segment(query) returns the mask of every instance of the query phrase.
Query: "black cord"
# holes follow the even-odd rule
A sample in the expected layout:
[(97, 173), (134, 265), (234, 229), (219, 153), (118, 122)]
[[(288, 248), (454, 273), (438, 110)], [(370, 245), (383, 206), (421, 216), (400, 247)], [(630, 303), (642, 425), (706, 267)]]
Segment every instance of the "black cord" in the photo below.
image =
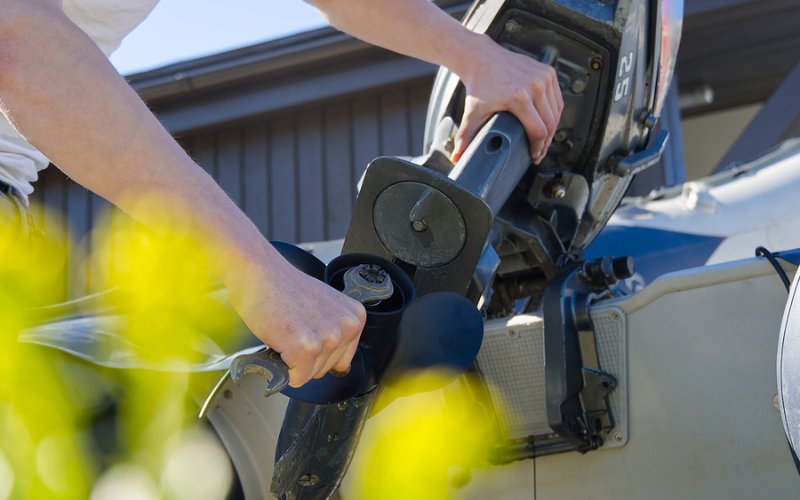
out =
[(755, 256), (759, 257), (763, 256), (768, 260), (773, 267), (783, 283), (788, 293), (790, 291), (791, 283), (786, 273), (777, 260), (779, 258), (787, 262), (791, 262), (781, 257), (777, 257), (763, 246), (758, 246), (755, 251)]
[[(535, 452), (533, 458), (532, 456), (533, 468), (533, 500), (537, 500), (537, 486), (536, 463), (537, 458), (536, 460)], [(531, 444), (533, 447), (533, 439), (532, 437)], [(535, 446), (534, 449), (535, 451)]]

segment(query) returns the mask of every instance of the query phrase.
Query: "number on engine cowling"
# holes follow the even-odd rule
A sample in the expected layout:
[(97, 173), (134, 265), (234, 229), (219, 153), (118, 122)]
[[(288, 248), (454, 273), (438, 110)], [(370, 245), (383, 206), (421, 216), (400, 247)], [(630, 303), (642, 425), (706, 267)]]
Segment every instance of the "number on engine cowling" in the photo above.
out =
[(618, 80), (615, 87), (614, 100), (616, 102), (628, 95), (630, 80), (630, 74), (632, 67), (634, 54), (631, 50), (628, 55), (622, 57), (620, 61), (618, 76)]

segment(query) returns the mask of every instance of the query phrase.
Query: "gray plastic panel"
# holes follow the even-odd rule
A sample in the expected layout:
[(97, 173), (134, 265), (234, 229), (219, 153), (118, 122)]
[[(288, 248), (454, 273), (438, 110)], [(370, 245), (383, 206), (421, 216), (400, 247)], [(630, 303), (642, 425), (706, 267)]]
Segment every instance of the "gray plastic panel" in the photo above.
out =
[[(489, 393), (500, 417), (506, 437), (513, 439), (544, 435), (553, 433), (547, 422), (545, 397), (543, 321), (541, 317), (532, 315), (520, 315), (486, 322), (483, 344), (477, 358), (479, 368), (489, 388)], [(618, 386), (611, 394), (610, 400), (615, 426), (604, 447), (618, 447), (624, 445), (628, 438), (628, 417), (626, 335), (625, 317), (620, 309), (606, 309), (593, 315), (598, 352), (602, 369), (617, 377)]]

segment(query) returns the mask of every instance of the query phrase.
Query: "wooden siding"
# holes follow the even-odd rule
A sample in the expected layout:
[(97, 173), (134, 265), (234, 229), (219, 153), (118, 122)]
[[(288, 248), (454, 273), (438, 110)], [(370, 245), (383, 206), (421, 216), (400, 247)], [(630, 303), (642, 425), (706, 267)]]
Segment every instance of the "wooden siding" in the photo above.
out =
[(686, 115), (694, 115), (764, 101), (787, 76), (800, 58), (800, 38), (797, 34), (797, 27), (800, 20), (800, 3), (796, 0), (687, 0), (681, 45), (678, 55), (678, 64), (681, 89), (688, 91), (706, 86), (714, 90), (713, 103), (689, 109)]
[(421, 153), (425, 111), (431, 81), (423, 80), (365, 95), (267, 116), (255, 121), (222, 130), (183, 137), (179, 139), (195, 160), (217, 179), (220, 185), (251, 218), (266, 237), (290, 242), (315, 241), (342, 237), (346, 232), (356, 194), (356, 184), (369, 161), (380, 155), (408, 155)]

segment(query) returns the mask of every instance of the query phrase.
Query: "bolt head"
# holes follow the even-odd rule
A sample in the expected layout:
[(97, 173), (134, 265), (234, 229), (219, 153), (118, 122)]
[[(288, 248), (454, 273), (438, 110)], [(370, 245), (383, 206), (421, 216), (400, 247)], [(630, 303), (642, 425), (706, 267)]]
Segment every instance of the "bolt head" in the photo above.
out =
[(553, 183), (549, 188), (548, 194), (550, 198), (561, 199), (566, 196), (566, 189), (564, 185), (560, 183)]
[(600, 56), (596, 56), (592, 58), (590, 62), (590, 66), (593, 70), (597, 71), (603, 68), (603, 60)]
[(412, 223), (412, 229), (416, 232), (423, 232), (427, 230), (427, 225), (424, 220), (414, 220)]
[(577, 79), (571, 84), (571, 89), (573, 93), (579, 94), (583, 93), (586, 88), (587, 84), (585, 80), (581, 79)]
[(298, 481), (298, 485), (304, 487), (308, 487), (316, 485), (319, 481), (319, 476), (312, 474), (304, 474)]
[(505, 31), (510, 34), (513, 34), (519, 32), (521, 28), (520, 24), (516, 21), (512, 20), (506, 23), (505, 27)]

